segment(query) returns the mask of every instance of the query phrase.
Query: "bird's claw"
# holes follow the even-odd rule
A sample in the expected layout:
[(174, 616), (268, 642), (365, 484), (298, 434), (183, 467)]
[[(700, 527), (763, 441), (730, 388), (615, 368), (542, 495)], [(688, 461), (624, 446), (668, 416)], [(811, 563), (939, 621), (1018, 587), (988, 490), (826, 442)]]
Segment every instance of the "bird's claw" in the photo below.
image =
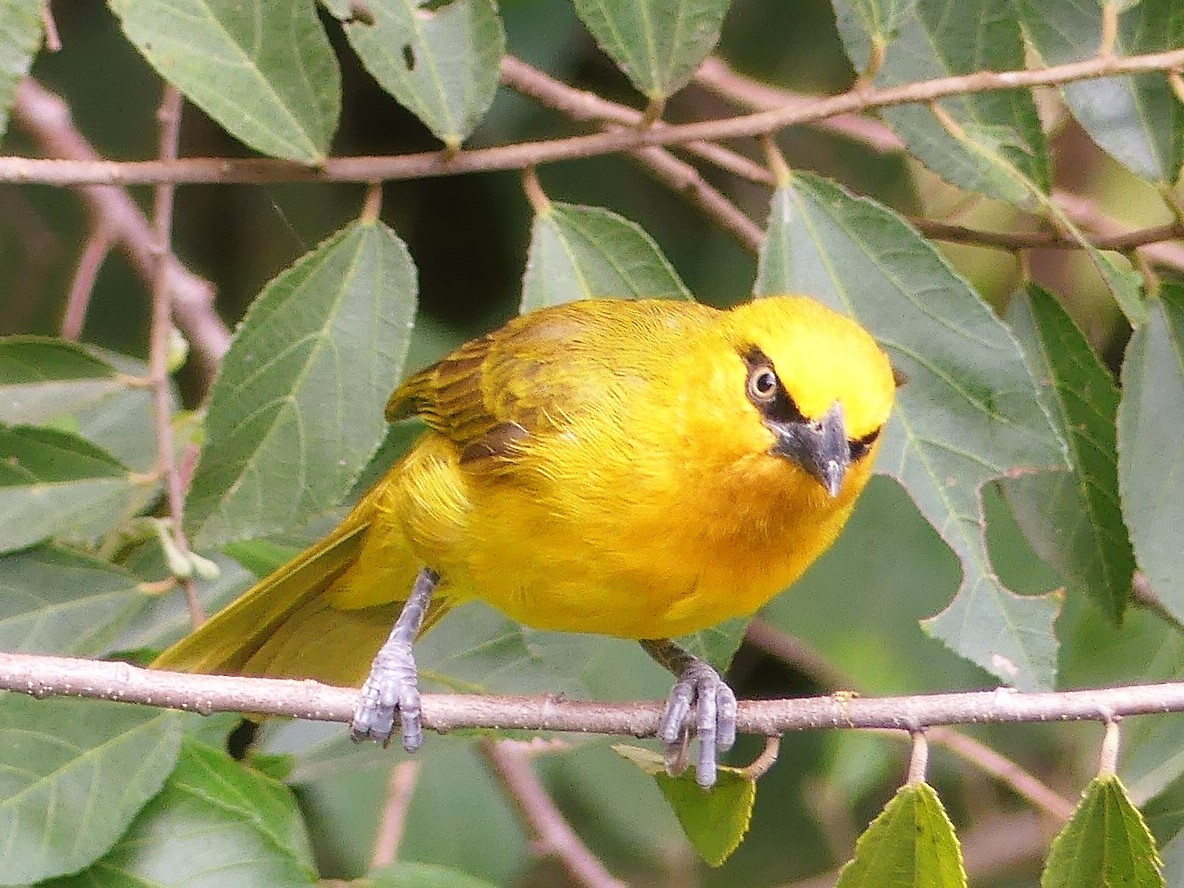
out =
[(423, 736), (416, 664), (410, 646), (398, 644), (384, 647), (373, 662), (370, 674), (363, 686), (359, 701), (350, 726), (353, 741), (374, 740), (389, 746), (396, 714), (401, 722), (403, 749), (412, 753), (422, 745)]
[(667, 771), (672, 774), (682, 769), (691, 726), (688, 718), (692, 705), (696, 707), (694, 730), (698, 737), (698, 756), (695, 767), (696, 783), (708, 789), (716, 782), (717, 754), (732, 748), (736, 734), (737, 703), (734, 693), (714, 668), (700, 660), (694, 660), (683, 670), (671, 691), (659, 728), (658, 737), (665, 744)]

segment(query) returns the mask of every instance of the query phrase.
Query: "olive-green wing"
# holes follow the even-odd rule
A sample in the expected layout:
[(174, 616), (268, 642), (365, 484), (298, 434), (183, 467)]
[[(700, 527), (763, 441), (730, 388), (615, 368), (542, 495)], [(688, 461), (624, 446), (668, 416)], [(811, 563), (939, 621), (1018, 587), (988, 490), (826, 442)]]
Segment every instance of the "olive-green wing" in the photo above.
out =
[(681, 333), (686, 326), (700, 324), (715, 314), (713, 310), (695, 303), (600, 300), (565, 304), (516, 318), (500, 330), (464, 344), (448, 356), (406, 380), (387, 403), (387, 418), (392, 421), (418, 414), (428, 426), (459, 444), (463, 462), (493, 469), (531, 436), (559, 432), (587, 409), (602, 409), (606, 399), (620, 393), (622, 385), (644, 378), (654, 359), (653, 350)]

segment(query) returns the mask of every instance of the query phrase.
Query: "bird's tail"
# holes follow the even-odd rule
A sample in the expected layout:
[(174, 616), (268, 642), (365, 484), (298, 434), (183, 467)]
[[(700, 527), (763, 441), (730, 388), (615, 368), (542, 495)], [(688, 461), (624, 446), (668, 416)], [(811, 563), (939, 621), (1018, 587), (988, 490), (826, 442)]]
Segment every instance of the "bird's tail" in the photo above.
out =
[[(389, 633), (404, 603), (397, 599), (351, 610), (332, 606), (328, 591), (358, 560), (372, 517), (360, 507), (336, 530), (262, 580), (188, 636), (167, 649), (150, 665), (154, 668), (214, 674), (234, 674), (314, 679), (334, 685), (359, 686), (368, 672), (370, 661)], [(447, 608), (447, 601), (438, 601), (428, 610), (423, 632), (436, 622)]]

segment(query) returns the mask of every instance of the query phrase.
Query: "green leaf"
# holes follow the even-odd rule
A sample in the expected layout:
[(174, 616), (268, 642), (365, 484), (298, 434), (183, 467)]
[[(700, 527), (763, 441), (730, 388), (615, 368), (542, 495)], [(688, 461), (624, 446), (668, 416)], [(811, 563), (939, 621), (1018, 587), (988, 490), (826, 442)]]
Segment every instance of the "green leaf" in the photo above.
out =
[(835, 888), (965, 888), (967, 882), (959, 843), (944, 808), (933, 789), (927, 784), (903, 786), (857, 841), (854, 858), (843, 867)]
[(1134, 807), (1117, 777), (1111, 775), (1094, 779), (1087, 788), (1073, 816), (1052, 843), (1041, 881), (1042, 888), (1108, 888), (1119, 885), (1129, 888), (1162, 888), (1165, 884), (1161, 871), (1161, 863), (1154, 841), (1138, 809)]
[(554, 203), (535, 217), (523, 284), (521, 312), (582, 299), (610, 297), (625, 298), (693, 298), (650, 236), (636, 224), (608, 210), (598, 207)]
[(341, 96), (340, 75), (335, 58), (312, 1), (278, 2), (254, 0), (108, 0), (113, 11), (120, 19), (124, 32), (149, 63), (165, 79), (234, 136), (260, 153), (316, 165), (325, 159), (339, 117)]
[(1110, 374), (1070, 316), (1052, 295), (1034, 284), (1013, 299), (1008, 318), (1037, 377), (1057, 431), (1067, 443), (1072, 467), (1069, 472), (1041, 473), (1007, 479), (1003, 487), (1018, 523), (1038, 554), (1058, 569), (1073, 591), (1085, 591), (1116, 625), (1120, 623), (1130, 592), (1135, 559), (1122, 520), (1118, 491), (1115, 419), (1120, 395)]
[(0, 551), (6, 552), (28, 547), (54, 535), (77, 534), (87, 535), (104, 531), (122, 516), (131, 501), (135, 488), (127, 468), (101, 449), (71, 434), (48, 428), (0, 425)]
[(355, 884), (362, 888), (443, 888), (495, 888), (490, 883), (454, 869), (433, 864), (401, 861), (373, 871), (366, 878)]
[(1164, 284), (1160, 299), (1152, 303), (1149, 323), (1135, 331), (1127, 347), (1122, 370), (1122, 398), (1118, 411), (1118, 472), (1122, 506), (1137, 560), (1158, 599), (1177, 620), (1184, 620), (1184, 561), (1181, 556), (1179, 528), (1184, 525), (1184, 486), (1179, 480), (1184, 469), (1184, 380), (1184, 286)]
[(268, 284), (249, 310), (235, 336), (213, 388), (207, 420), (207, 437), (191, 487), (186, 513), (188, 532), (198, 547), (207, 547), (292, 527), (339, 502), (385, 433), (384, 404), (403, 368), (416, 302), (415, 269), (404, 245), (386, 226), (376, 223), (358, 223), (332, 236)]
[(16, 425), (51, 425), (72, 432), (103, 448), (138, 472), (149, 472), (156, 464), (153, 391), (135, 381), (147, 377), (147, 368), (143, 361), (50, 337), (20, 335), (0, 338), (0, 422)]
[(149, 594), (141, 590), (139, 578), (115, 566), (62, 549), (41, 547), (0, 559), (0, 651), (84, 656), (108, 653), (123, 628), (150, 599)]
[(730, 4), (728, 0), (573, 0), (577, 13), (599, 44), (631, 81), (635, 87), (652, 101), (663, 101), (687, 83), (696, 69), (718, 42), (723, 19)]
[(125, 888), (130, 885), (159, 888), (201, 885), (270, 888), (293, 888), (318, 884), (302, 818), (291, 792), (282, 784), (231, 759), (223, 752), (185, 737), (178, 762), (158, 795), (143, 809), (111, 852), (81, 873), (48, 883), (44, 888)]
[(746, 629), (750, 621), (750, 617), (739, 617), (677, 639), (678, 643), (691, 653), (709, 663), (722, 673), (727, 669), (743, 641)]
[(719, 867), (732, 855), (748, 831), (756, 796), (756, 781), (740, 769), (722, 766), (717, 769), (717, 783), (708, 791), (696, 784), (692, 768), (674, 777), (666, 773), (662, 756), (648, 749), (626, 745), (613, 745), (615, 751), (654, 778), (660, 790), (673, 810), (689, 841), (702, 859), (711, 866)]
[(425, 0), (367, 0), (368, 21), (355, 17), (345, 22), (344, 31), (368, 71), (388, 93), (420, 119), (449, 148), (456, 149), (470, 135), (490, 107), (499, 81), (499, 66), (506, 40), (494, 0), (454, 0), (441, 4)]
[(179, 753), (181, 738), (181, 714), (116, 703), (57, 698), (42, 701), (12, 692), (0, 697), (0, 856), (4, 861), (0, 884), (31, 882), (78, 870), (106, 852), (125, 830), (135, 815), (161, 788)]
[(964, 574), (960, 591), (946, 610), (925, 622), (925, 628), (959, 654), (1022, 689), (1051, 687), (1054, 678), (1057, 643), (1051, 628), (1059, 606), (1053, 597), (1018, 597), (1000, 583), (991, 566), (983, 535), (980, 489), (985, 481), (1018, 471), (1065, 466), (1061, 443), (1038, 401), (1036, 385), (1014, 337), (963, 279), (956, 275), (935, 248), (889, 210), (872, 201), (854, 197), (834, 184), (813, 176), (797, 175), (774, 195), (770, 228), (761, 252), (755, 293), (806, 292), (855, 318), (875, 335), (910, 382), (902, 388), (879, 455), (878, 471), (896, 478), (962, 562)]
[(0, 0), (0, 137), (6, 130), (9, 110), (15, 100), (16, 92), (22, 78), (29, 72), (34, 57), (41, 44), (43, 27), (41, 4), (36, 0)]
[[(1144, 74), (1085, 80), (1064, 85), (1063, 92), (1071, 112), (1096, 144), (1137, 175), (1152, 182), (1170, 185), (1176, 181), (1184, 158), (1184, 110), (1162, 71)], [(1102, 2), (1071, 0), (1024, 0), (1018, 5), (1030, 41), (1045, 63), (1053, 65), (1095, 58), (1100, 49), (1102, 29)], [(1176, 0), (1145, 0), (1127, 5), (1120, 15), (1114, 50), (1118, 57), (1175, 49), (1184, 44), (1184, 7)]]
[[(1009, 5), (989, 0), (919, 0), (909, 4), (870, 0), (840, 0), (836, 5), (838, 29), (851, 60), (860, 67), (883, 51), (882, 62), (873, 82), (880, 87), (898, 86), (918, 81), (988, 70), (1024, 69), (1024, 47), (1019, 24)], [(952, 119), (954, 129), (948, 127), (923, 103), (881, 109), (886, 120), (905, 141), (910, 152), (941, 177), (960, 187), (1028, 207), (1034, 204), (1033, 190), (1047, 193), (1051, 184), (1051, 164), (1033, 98), (1027, 89), (977, 93), (942, 99), (938, 104)]]

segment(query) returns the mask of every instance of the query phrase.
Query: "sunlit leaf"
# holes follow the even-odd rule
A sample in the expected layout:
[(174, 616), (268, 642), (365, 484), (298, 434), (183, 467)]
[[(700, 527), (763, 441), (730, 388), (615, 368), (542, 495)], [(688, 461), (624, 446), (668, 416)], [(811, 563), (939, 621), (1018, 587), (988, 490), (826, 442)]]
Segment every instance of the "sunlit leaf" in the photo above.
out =
[(205, 547), (293, 527), (341, 500), (385, 433), (384, 404), (401, 373), (416, 303), (415, 269), (404, 245), (386, 226), (376, 223), (359, 223), (338, 232), (269, 283), (251, 307), (236, 334), (213, 389), (207, 419), (207, 437), (191, 487), (185, 518), (196, 546)]
[[(1105, 151), (1141, 178), (1167, 185), (1175, 183), (1184, 160), (1184, 110), (1163, 72), (1084, 80), (1062, 86), (1070, 110), (1092, 139)], [(1095, 58), (1102, 46), (1102, 1), (1082, 2), (1075, 0), (1025, 0), (1018, 4), (1030, 41), (1046, 64), (1055, 65)], [(1180, 48), (1184, 43), (1184, 7), (1176, 0), (1143, 0), (1125, 4), (1119, 15), (1114, 51), (1118, 58)]]
[[(1010, 6), (989, 0), (919, 0), (910, 4), (881, 0), (840, 0), (836, 5), (838, 27), (849, 56), (857, 67), (863, 68), (873, 59), (882, 59), (873, 81), (879, 87), (898, 86), (918, 81), (990, 70), (1024, 69), (1024, 47), (1019, 24)], [(939, 100), (939, 105), (953, 122), (951, 128), (923, 104), (907, 104), (880, 110), (886, 120), (905, 141), (910, 152), (940, 176), (961, 187), (1025, 206), (1034, 206), (1033, 190), (1048, 192), (1051, 180), (1051, 166), (1044, 137), (1030, 90), (975, 92)]]
[(696, 783), (693, 769), (688, 769), (678, 776), (671, 776), (665, 772), (663, 757), (652, 750), (626, 745), (614, 745), (613, 750), (653, 777), (666, 800), (670, 805), (696, 853), (712, 867), (721, 866), (739, 846), (748, 830), (756, 797), (756, 781), (740, 769), (722, 766), (717, 769), (717, 781), (710, 790), (705, 790)]
[(311, 164), (325, 160), (340, 111), (340, 75), (335, 57), (312, 3), (256, 0), (108, 0), (126, 34), (158, 73), (234, 136), (261, 153)]
[(1155, 843), (1141, 815), (1131, 802), (1117, 776), (1095, 778), (1086, 790), (1073, 816), (1052, 843), (1041, 880), (1041, 888), (1109, 888), (1120, 885), (1129, 888), (1163, 888), (1165, 884)]
[(172, 886), (215, 885), (242, 888), (291, 888), (317, 885), (311, 850), (301, 814), (290, 791), (282, 784), (231, 759), (226, 753), (185, 737), (177, 764), (159, 794), (147, 804), (111, 851), (81, 873), (48, 883), (53, 888), (123, 888), (130, 885), (162, 887)]
[(8, 120), (8, 113), (15, 99), (17, 87), (29, 70), (42, 38), (42, 25), (41, 4), (36, 0), (0, 0), (0, 137), (4, 134)]
[(879, 456), (878, 471), (900, 480), (927, 519), (961, 559), (964, 573), (961, 589), (947, 609), (923, 625), (955, 651), (1019, 688), (1051, 687), (1055, 673), (1056, 641), (1052, 629), (1058, 606), (1053, 597), (1019, 597), (1001, 584), (990, 564), (982, 529), (980, 489), (984, 482), (1013, 472), (1065, 466), (1061, 445), (1037, 397), (1037, 387), (1014, 337), (963, 279), (956, 275), (935, 248), (889, 210), (869, 200), (855, 197), (825, 180), (802, 174), (774, 194), (769, 231), (761, 252), (756, 293), (801, 292), (809, 294), (862, 322), (877, 338), (909, 381), (902, 389)]
[(686, 84), (698, 66), (713, 49), (718, 40), (723, 19), (731, 0), (574, 0), (576, 11), (602, 48), (609, 54), (638, 90), (652, 100), (663, 100)]
[(1184, 325), (1184, 286), (1163, 285), (1160, 299), (1152, 303), (1150, 321), (1134, 333), (1127, 347), (1122, 374), (1122, 398), (1118, 411), (1118, 471), (1122, 508), (1137, 560), (1158, 599), (1177, 620), (1184, 620), (1184, 551), (1181, 547), (1179, 528), (1184, 525), (1184, 483), (1178, 482), (1184, 472)]
[(348, 39), (369, 72), (387, 92), (419, 118), (445, 145), (456, 149), (473, 130), (491, 105), (499, 80), (499, 63), (504, 50), (505, 37), (494, 0), (452, 0), (442, 4), (421, 0), (367, 0), (367, 16), (349, 18), (344, 27)]
[(1116, 458), (1115, 425), (1119, 394), (1113, 378), (1060, 303), (1046, 291), (1032, 284), (1026, 293), (1018, 294), (1012, 301), (1008, 318), (1039, 380), (1055, 426), (1068, 446), (1072, 468), (1069, 472), (1041, 473), (1007, 479), (1004, 489), (1018, 521), (1038, 554), (1057, 568), (1072, 589), (1086, 592), (1114, 623), (1120, 622), (1130, 592), (1134, 558), (1119, 506)]
[(54, 535), (88, 534), (109, 530), (126, 510), (135, 492), (135, 485), (126, 467), (101, 449), (69, 433), (49, 428), (0, 425), (0, 551), (10, 551), (27, 547)]
[(553, 202), (535, 218), (523, 282), (522, 312), (581, 299), (608, 297), (625, 298), (692, 298), (690, 293), (652, 239), (636, 224), (606, 209)]
[(841, 870), (836, 888), (965, 888), (967, 882), (959, 843), (946, 813), (934, 790), (927, 784), (903, 786), (856, 842), (855, 857)]
[(61, 698), (40, 701), (11, 691), (0, 698), (0, 857), (4, 862), (0, 883), (33, 882), (80, 869), (108, 851), (144, 804), (159, 791), (179, 754), (181, 714), (122, 704)]

